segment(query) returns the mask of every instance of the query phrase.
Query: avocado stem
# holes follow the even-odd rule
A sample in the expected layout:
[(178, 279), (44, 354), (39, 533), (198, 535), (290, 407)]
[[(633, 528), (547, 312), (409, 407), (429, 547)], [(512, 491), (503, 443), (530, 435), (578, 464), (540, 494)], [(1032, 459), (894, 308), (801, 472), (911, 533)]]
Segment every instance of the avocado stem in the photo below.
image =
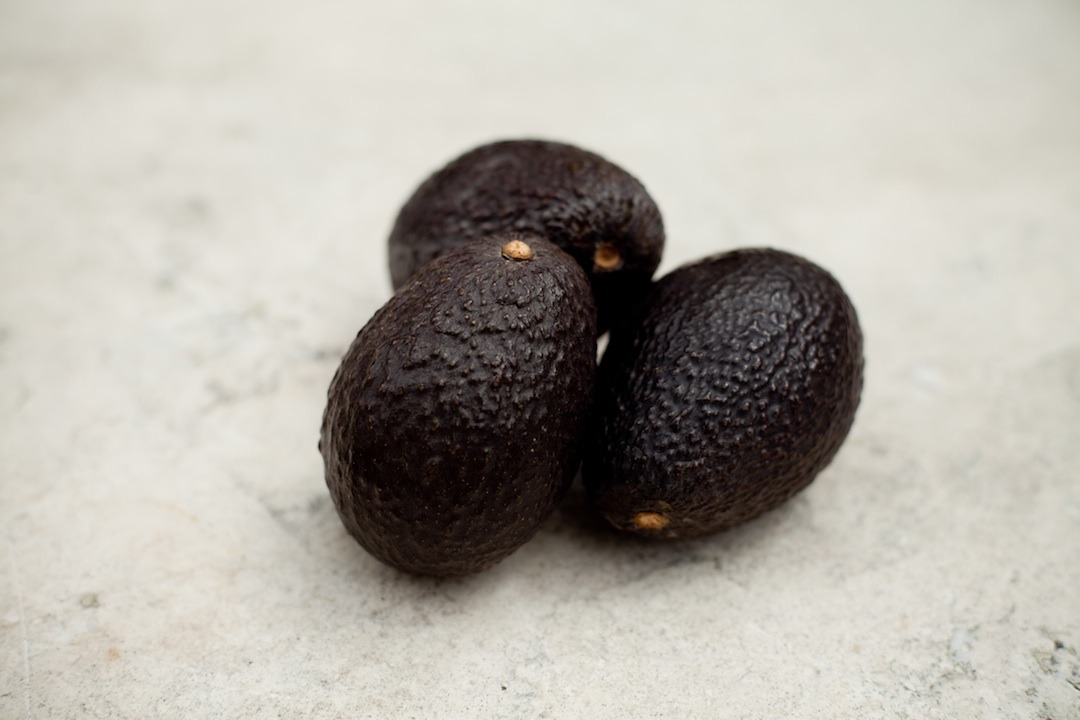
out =
[(654, 512), (639, 512), (634, 517), (633, 522), (638, 529), (652, 531), (659, 530), (665, 527), (671, 520), (662, 514)]
[(611, 243), (605, 242), (601, 242), (596, 247), (594, 254), (594, 270), (604, 272), (616, 270), (622, 266), (623, 260), (617, 248)]
[(528, 244), (521, 240), (514, 239), (509, 241), (502, 246), (502, 255), (508, 259), (523, 261), (530, 260), (534, 257), (534, 252)]

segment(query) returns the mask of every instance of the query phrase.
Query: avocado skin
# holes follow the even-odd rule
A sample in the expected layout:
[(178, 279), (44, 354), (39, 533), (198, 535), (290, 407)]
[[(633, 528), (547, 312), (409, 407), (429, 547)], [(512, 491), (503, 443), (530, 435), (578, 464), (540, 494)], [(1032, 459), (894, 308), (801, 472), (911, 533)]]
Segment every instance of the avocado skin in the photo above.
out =
[[(615, 527), (650, 537), (687, 539), (735, 527), (777, 506), (808, 485), (834, 457), (852, 424), (862, 388), (862, 336), (855, 310), (841, 287), (826, 271), (795, 255), (770, 249), (746, 249), (718, 255), (678, 269), (661, 279), (628, 321), (614, 328), (597, 376), (595, 420), (583, 467), (583, 478), (593, 503)], [(662, 514), (669, 522), (661, 528), (638, 528), (633, 519), (641, 512)]]
[(329, 388), (320, 441), (329, 491), (346, 529), (377, 559), (408, 573), (436, 576), (464, 575), (496, 564), (531, 537), (564, 495), (579, 465), (595, 372), (595, 309), (587, 279), (574, 261), (552, 244), (538, 237), (525, 238), (536, 255), (528, 261), (510, 260), (500, 254), (506, 236), (471, 242), (427, 265), (370, 319), (351, 344)]
[[(579, 262), (592, 283), (599, 315), (598, 330), (603, 333), (621, 308), (643, 296), (661, 259), (665, 238), (660, 211), (641, 183), (623, 169), (593, 153), (567, 144), (537, 140), (508, 140), (481, 146), (459, 157), (427, 179), (408, 200), (397, 217), (389, 239), (389, 262), (394, 289), (399, 288), (411, 275), (434, 258), (471, 239), (506, 231), (535, 232), (559, 245)], [(593, 266), (597, 245), (607, 242), (617, 249), (622, 258), (621, 268), (604, 272)]]

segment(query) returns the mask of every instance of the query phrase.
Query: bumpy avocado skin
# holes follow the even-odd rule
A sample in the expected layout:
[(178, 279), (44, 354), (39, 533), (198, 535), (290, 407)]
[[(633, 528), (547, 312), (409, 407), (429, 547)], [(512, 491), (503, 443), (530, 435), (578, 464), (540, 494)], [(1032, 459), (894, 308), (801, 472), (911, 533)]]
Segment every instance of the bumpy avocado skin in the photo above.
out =
[(434, 576), (463, 575), (492, 566), (528, 540), (554, 509), (571, 482), (579, 464), (595, 371), (595, 309), (587, 279), (575, 262), (551, 243), (536, 237), (525, 238), (535, 254), (531, 260), (514, 260), (501, 255), (506, 237), (494, 237), (461, 246), (424, 268), (372, 317), (349, 348), (329, 388), (320, 441), (329, 491), (345, 527), (363, 547), (383, 562), (410, 573)]
[[(626, 171), (595, 154), (567, 144), (536, 140), (511, 140), (481, 146), (461, 156), (427, 179), (414, 193), (399, 213), (389, 239), (389, 263), (395, 289), (434, 258), (472, 239), (507, 231), (539, 233), (571, 254), (584, 268), (593, 286), (599, 315), (598, 328), (603, 333), (623, 306), (642, 297), (661, 259), (665, 238), (660, 211), (641, 183)], [(604, 244), (618, 251), (619, 263), (608, 270), (595, 263), (596, 250)]]
[(693, 538), (737, 526), (777, 506), (808, 485), (833, 458), (850, 429), (860, 397), (863, 371), (862, 336), (855, 310), (839, 284), (826, 271), (795, 255), (766, 248), (728, 252), (679, 269), (660, 279), (632, 317), (614, 329), (597, 376), (595, 419), (582, 474), (593, 502), (615, 527), (650, 537), (678, 539)]

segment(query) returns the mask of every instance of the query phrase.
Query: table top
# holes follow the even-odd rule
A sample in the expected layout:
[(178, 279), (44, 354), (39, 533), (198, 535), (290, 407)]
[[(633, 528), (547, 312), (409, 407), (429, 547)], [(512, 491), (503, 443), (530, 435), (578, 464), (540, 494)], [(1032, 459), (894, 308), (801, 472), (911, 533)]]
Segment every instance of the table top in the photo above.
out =
[[(666, 3), (650, 2), (268, 3), (245, 0), (11, 2), (0, 5), (0, 717), (9, 718), (700, 718), (1078, 718), (1080, 706), (1080, 10), (1064, 1)], [(400, 205), (428, 173), (480, 142), (518, 136), (564, 140), (596, 151), (640, 177), (662, 209), (669, 239), (660, 274), (702, 256), (738, 247), (771, 246), (802, 254), (834, 273), (853, 299), (865, 331), (866, 386), (854, 427), (837, 458), (803, 494), (744, 527), (693, 543), (649, 544), (607, 532), (577, 487), (534, 539), (492, 570), (461, 580), (415, 580), (376, 562), (348, 536), (331, 505), (316, 444), (328, 383), (346, 346), (390, 293), (384, 242)]]

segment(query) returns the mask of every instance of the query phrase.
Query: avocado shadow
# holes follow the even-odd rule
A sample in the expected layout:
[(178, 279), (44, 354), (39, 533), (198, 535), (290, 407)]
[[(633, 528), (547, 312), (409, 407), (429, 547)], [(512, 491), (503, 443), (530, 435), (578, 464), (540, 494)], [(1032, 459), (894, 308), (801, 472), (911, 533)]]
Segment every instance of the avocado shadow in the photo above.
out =
[(560, 556), (570, 553), (582, 556), (578, 563), (616, 569), (616, 576), (632, 579), (640, 578), (656, 570), (687, 564), (708, 564), (719, 570), (737, 563), (745, 557), (768, 552), (768, 546), (781, 540), (785, 527), (798, 522), (805, 513), (797, 497), (741, 526), (716, 534), (690, 540), (656, 540), (618, 530), (609, 524), (592, 505), (579, 475), (554, 517), (542, 529), (538, 538), (553, 546), (549, 551)]
[(533, 538), (504, 560), (488, 569), (465, 576), (440, 578), (411, 575), (384, 564), (365, 551), (345, 530), (328, 496), (312, 504), (313, 537), (311, 545), (330, 573), (340, 576), (347, 584), (384, 598), (388, 605), (408, 606), (422, 618), (436, 607), (439, 615), (456, 612), (468, 613), (470, 608), (514, 585), (545, 596), (556, 592), (590, 596), (607, 588), (632, 584), (658, 572), (681, 566), (697, 566), (699, 570), (719, 573), (744, 564), (745, 557), (770, 555), (769, 546), (783, 541), (791, 525), (805, 520), (805, 505), (796, 498), (740, 527), (714, 535), (686, 541), (657, 541), (616, 530), (592, 507), (579, 475), (556, 512), (543, 524)]
[(328, 494), (324, 492), (310, 502), (305, 544), (310, 556), (322, 566), (321, 572), (361, 592), (383, 598), (390, 603), (424, 605), (468, 604), (469, 598), (478, 598), (496, 592), (509, 576), (514, 576), (519, 570), (513, 567), (514, 555), (486, 570), (459, 577), (431, 577), (414, 575), (404, 572), (382, 562), (366, 551), (346, 530)]

